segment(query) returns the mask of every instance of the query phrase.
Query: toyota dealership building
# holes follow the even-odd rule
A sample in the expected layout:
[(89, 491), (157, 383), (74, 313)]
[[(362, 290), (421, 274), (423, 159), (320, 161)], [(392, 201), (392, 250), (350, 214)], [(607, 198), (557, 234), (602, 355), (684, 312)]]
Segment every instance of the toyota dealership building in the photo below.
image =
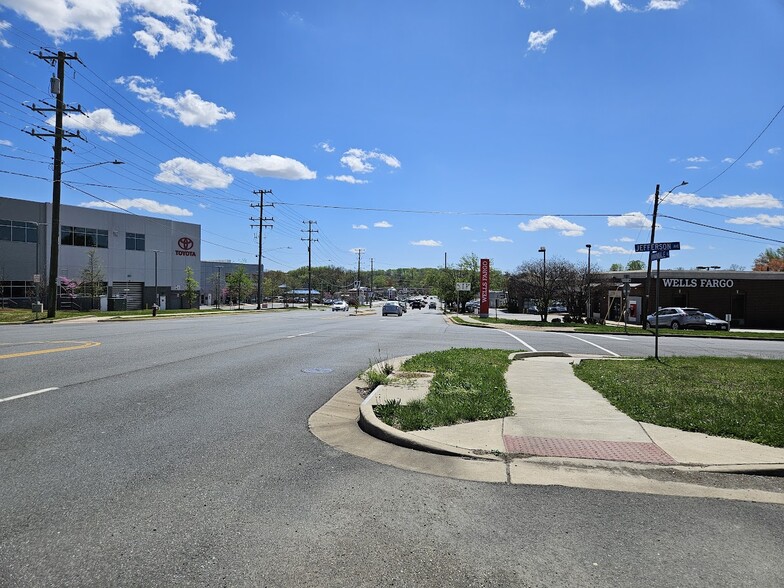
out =
[[(79, 280), (88, 261), (88, 251), (95, 251), (102, 272), (105, 298), (102, 305), (131, 309), (149, 308), (156, 302), (156, 283), (159, 306), (166, 308), (179, 308), (188, 304), (183, 299), (186, 281), (186, 267), (191, 267), (196, 282), (201, 282), (200, 267), (200, 225), (126, 213), (82, 207), (62, 205), (60, 209), (59, 254), (58, 277)], [(52, 204), (0, 197), (0, 287), (3, 306), (28, 307), (36, 298), (36, 288), (40, 285), (40, 300), (46, 300), (42, 293), (48, 281), (51, 229)], [(58, 295), (61, 302), (67, 297), (62, 290)]]

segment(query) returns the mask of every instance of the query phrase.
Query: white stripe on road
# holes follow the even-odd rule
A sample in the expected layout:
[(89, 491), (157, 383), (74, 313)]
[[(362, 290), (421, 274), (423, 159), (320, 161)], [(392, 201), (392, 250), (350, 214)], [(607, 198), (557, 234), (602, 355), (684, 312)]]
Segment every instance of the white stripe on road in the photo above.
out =
[(563, 334), (593, 346), (615, 357), (620, 357), (620, 355), (585, 339), (572, 335), (567, 334), (565, 333), (561, 333)]
[(313, 332), (308, 332), (295, 335), (288, 336), (285, 338), (293, 338), (305, 336), (317, 333), (315, 331)]
[(610, 335), (602, 334), (594, 334), (594, 336), (602, 337), (614, 340), (625, 341), (627, 340), (624, 338)]
[(537, 352), (534, 348), (511, 333), (503, 330), (500, 331), (511, 337), (527, 348), (532, 352)]
[(50, 387), (52, 388), (47, 388), (39, 390), (21, 394), (5, 398), (0, 399), (0, 403), (17, 399), (30, 396), (60, 389), (56, 387)]

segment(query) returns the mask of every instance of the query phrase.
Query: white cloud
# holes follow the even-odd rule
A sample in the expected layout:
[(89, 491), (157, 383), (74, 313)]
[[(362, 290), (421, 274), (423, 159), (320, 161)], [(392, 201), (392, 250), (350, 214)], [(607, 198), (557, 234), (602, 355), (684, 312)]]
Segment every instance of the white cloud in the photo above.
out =
[(318, 144), (318, 147), (328, 153), (331, 153), (335, 151), (335, 148), (331, 146), (328, 142), (322, 142)]
[(528, 232), (551, 229), (559, 230), (561, 235), (566, 236), (579, 236), (585, 233), (585, 227), (575, 224), (560, 217), (547, 215), (527, 222), (523, 222), (519, 223), (518, 228), (523, 231)]
[(213, 165), (206, 163), (201, 163), (182, 157), (178, 157), (159, 164), (160, 173), (155, 176), (156, 180), (165, 183), (187, 186), (197, 190), (215, 188), (224, 189), (232, 183), (234, 177)]
[(351, 148), (344, 153), (340, 160), (342, 165), (349, 168), (353, 173), (367, 173), (372, 172), (375, 168), (370, 161), (376, 159), (381, 161), (390, 167), (395, 168), (401, 168), (400, 162), (396, 157), (382, 153), (376, 150), (368, 151), (356, 148)]
[(132, 199), (119, 199), (113, 202), (88, 202), (79, 204), (79, 206), (89, 208), (102, 208), (117, 210), (118, 208), (124, 210), (137, 209), (152, 213), (173, 216), (188, 217), (193, 216), (192, 212), (186, 209), (171, 205), (163, 204), (151, 199), (138, 198)]
[(772, 155), (779, 155), (781, 152), (782, 148), (780, 147), (775, 147), (768, 149), (767, 152)]
[(10, 48), (13, 46), (4, 38), (3, 31), (7, 29), (12, 25), (7, 21), (0, 20), (0, 47), (6, 48)]
[(651, 222), (642, 212), (630, 212), (632, 213), (627, 213), (620, 216), (614, 216), (608, 217), (608, 227), (614, 227), (639, 228), (651, 228)]
[(383, 221), (381, 221), (375, 222), (373, 226), (377, 228), (391, 228), (393, 225), (384, 219)]
[(692, 165), (693, 166), (688, 166), (684, 169), (691, 170), (697, 170), (701, 169), (700, 166)]
[(681, 246), (681, 250), (695, 250), (695, 247), (691, 245), (686, 244), (682, 244)]
[(635, 242), (635, 240), (633, 238), (629, 237), (622, 237), (616, 240), (619, 242)]
[(528, 39), (528, 51), (536, 51), (545, 52), (549, 44), (553, 39), (557, 32), (554, 28), (546, 32), (538, 31), (530, 31)]
[(619, 0), (582, 0), (584, 5), (586, 9), (593, 8), (605, 5), (609, 5), (611, 8), (617, 12), (622, 12), (630, 9), (631, 8)]
[(784, 227), (784, 215), (776, 215), (774, 216), (766, 214), (760, 214), (753, 217), (741, 217), (730, 219), (726, 222), (734, 224), (749, 225), (759, 225), (767, 227)]
[(492, 236), (488, 239), (493, 242), (504, 243), (513, 243), (513, 240), (502, 236)]
[(438, 247), (442, 246), (442, 242), (435, 240), (422, 240), (418, 241), (411, 241), (410, 244), (416, 246)]
[(317, 174), (302, 163), (296, 160), (275, 155), (267, 155), (251, 154), (246, 156), (228, 157), (221, 157), (219, 162), (226, 167), (253, 173), (260, 177), (270, 177), (289, 180), (309, 180), (317, 178)]
[(222, 120), (231, 120), (235, 119), (235, 113), (212, 102), (204, 100), (197, 94), (191, 90), (186, 90), (183, 94), (178, 93), (173, 99), (164, 95), (153, 84), (153, 80), (137, 76), (129, 76), (116, 79), (116, 83), (124, 85), (140, 99), (145, 102), (155, 104), (162, 115), (178, 119), (184, 126), (198, 126), (204, 128), (213, 126)]
[[(100, 135), (104, 135), (128, 137), (142, 133), (142, 131), (137, 125), (122, 123), (116, 120), (111, 109), (103, 108), (83, 114), (71, 114), (63, 118), (63, 126), (70, 129), (93, 131)], [(53, 115), (47, 122), (54, 127), (55, 124), (55, 117)]]
[(650, 0), (650, 1), (646, 9), (649, 10), (673, 10), (681, 8), (685, 4), (687, 0)]
[(746, 164), (746, 167), (753, 170), (756, 170), (760, 168), (765, 164), (762, 160), (756, 160), (758, 161), (751, 162)]
[(363, 224), (359, 224), (359, 225), (354, 224), (353, 226), (352, 224), (352, 229), (359, 230), (367, 230), (368, 228), (368, 226)]
[(734, 158), (730, 157), (726, 157), (722, 159), (722, 163), (729, 164), (731, 164), (735, 162), (737, 160)]
[(471, 231), (475, 230), (468, 226), (464, 226), (460, 228), (460, 230), (465, 231)]
[[(682, 193), (672, 193), (659, 202), (663, 204), (681, 205), (689, 207), (720, 208), (782, 208), (784, 206), (780, 200), (770, 194), (765, 194), (753, 193), (745, 195), (737, 195), (723, 196), (718, 198), (698, 196), (694, 194)], [(648, 197), (648, 202), (653, 202), (655, 197), (652, 195)]]
[(366, 180), (362, 180), (350, 175), (339, 175), (337, 176), (331, 175), (326, 177), (327, 180), (337, 181), (352, 184), (366, 184), (369, 182)]
[(124, 12), (133, 13), (133, 20), (143, 27), (132, 35), (137, 43), (153, 57), (168, 47), (183, 51), (210, 54), (222, 61), (232, 60), (233, 41), (216, 32), (216, 22), (197, 14), (199, 6), (187, 0), (0, 0), (0, 5), (5, 5), (39, 26), (56, 41), (61, 42), (82, 36), (85, 32), (99, 40), (107, 38), (121, 31), (121, 17)]
[(617, 246), (602, 245), (597, 248), (600, 254), (602, 253), (613, 254), (621, 254), (626, 255), (635, 253), (634, 251), (623, 247)]
[(9, 140), (4, 139), (0, 139), (0, 145), (7, 146), (13, 146), (13, 143)]
[(702, 163), (710, 161), (705, 157), (703, 156), (696, 156), (687, 158), (688, 163), (689, 162), (696, 163)]

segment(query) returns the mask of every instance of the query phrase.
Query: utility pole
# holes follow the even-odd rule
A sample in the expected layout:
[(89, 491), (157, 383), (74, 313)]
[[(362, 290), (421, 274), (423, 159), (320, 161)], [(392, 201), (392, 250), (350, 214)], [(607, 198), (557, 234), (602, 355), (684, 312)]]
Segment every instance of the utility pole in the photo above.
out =
[[(643, 320), (644, 321), (650, 311), (651, 278), (652, 262), (651, 257), (649, 252), (648, 259), (646, 277), (646, 290), (642, 313), (641, 315)], [(658, 183), (655, 189), (651, 231), (650, 242), (652, 248), (655, 241), (655, 233), (658, 210), (659, 202), (660, 186)]]
[(374, 265), (374, 260), (375, 259), (371, 258), (371, 262), (370, 283), (370, 295), (369, 302), (370, 308), (372, 308), (373, 296), (373, 287)]
[(360, 276), (361, 260), (361, 255), (365, 250), (361, 248), (357, 248), (356, 251), (358, 256), (357, 275), (356, 285), (357, 299), (357, 310), (359, 309), (360, 301), (360, 290), (361, 280)]
[(318, 233), (318, 230), (313, 230), (313, 224), (317, 224), (316, 221), (309, 220), (302, 223), (308, 223), (308, 229), (302, 231), (308, 233), (308, 237), (300, 240), (308, 242), (308, 301), (307, 299), (308, 309), (312, 309), (312, 279), (311, 250), (312, 242), (318, 242), (318, 239), (313, 239), (313, 233)]
[(62, 162), (62, 152), (71, 149), (63, 146), (63, 138), (82, 138), (77, 130), (76, 134), (63, 131), (63, 113), (82, 112), (80, 104), (75, 108), (66, 106), (64, 102), (64, 94), (65, 62), (72, 60), (80, 61), (77, 54), (70, 55), (62, 51), (58, 51), (56, 55), (40, 52), (34, 55), (52, 65), (57, 64), (57, 76), (51, 78), (50, 92), (56, 95), (56, 104), (54, 108), (42, 108), (35, 105), (30, 106), (31, 110), (38, 112), (55, 112), (55, 133), (41, 133), (34, 131), (26, 131), (31, 135), (37, 137), (54, 137), (54, 153), (52, 207), (51, 239), (47, 301), (47, 318), (55, 318), (57, 301), (57, 275), (59, 267), (60, 219), (60, 209)]
[(275, 221), (272, 217), (268, 218), (264, 217), (264, 206), (274, 207), (274, 204), (264, 204), (264, 198), (265, 194), (271, 194), (272, 190), (266, 190), (262, 189), (257, 191), (253, 191), (253, 194), (259, 196), (259, 204), (251, 204), (251, 208), (259, 208), (259, 218), (250, 217), (250, 221), (258, 221), (260, 224), (251, 224), (251, 227), (259, 227), (259, 242), (257, 276), (257, 310), (261, 310), (263, 291), (262, 284), (263, 276), (262, 245), (263, 241), (262, 234), (263, 228), (272, 228), (273, 224), (264, 224), (269, 221)]

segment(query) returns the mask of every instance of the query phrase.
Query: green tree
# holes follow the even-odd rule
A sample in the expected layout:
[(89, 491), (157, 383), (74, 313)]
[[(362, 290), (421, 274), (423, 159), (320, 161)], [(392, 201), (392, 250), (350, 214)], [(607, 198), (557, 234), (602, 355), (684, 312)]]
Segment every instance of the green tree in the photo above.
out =
[(609, 271), (614, 272), (623, 271), (624, 267), (622, 264), (618, 263), (612, 263), (610, 267)]
[(630, 260), (626, 266), (626, 271), (637, 271), (646, 269), (645, 263), (641, 260)]
[(239, 308), (242, 303), (254, 286), (254, 283), (250, 276), (247, 274), (243, 265), (238, 265), (234, 271), (226, 275), (225, 280), (230, 296), (236, 299)]
[(189, 265), (185, 269), (185, 298), (188, 302), (189, 308), (192, 307), (194, 302), (197, 298), (200, 286), (194, 277), (194, 271)]
[(87, 263), (81, 272), (81, 292), (92, 298), (100, 297), (105, 291), (105, 277), (101, 262), (95, 249), (91, 249), (87, 251)]

